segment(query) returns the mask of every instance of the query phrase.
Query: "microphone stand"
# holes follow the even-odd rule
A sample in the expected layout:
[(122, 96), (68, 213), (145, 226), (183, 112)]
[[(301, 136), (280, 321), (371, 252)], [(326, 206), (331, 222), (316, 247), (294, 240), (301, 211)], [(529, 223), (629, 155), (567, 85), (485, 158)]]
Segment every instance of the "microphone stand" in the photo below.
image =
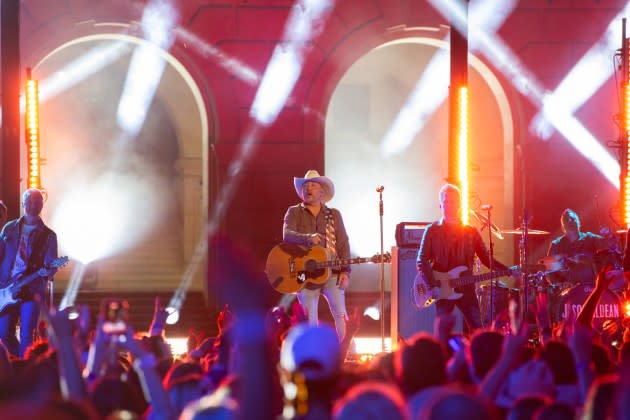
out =
[(488, 233), (489, 241), (489, 266), (491, 279), (490, 282), (491, 291), (490, 289), (490, 326), (493, 323), (495, 314), (495, 280), (492, 275), (494, 268), (494, 243), (492, 238), (492, 234), (491, 213), (492, 206), (487, 206)]
[(380, 318), (381, 336), (381, 351), (385, 353), (385, 293), (384, 264), (384, 252), (383, 219), (383, 213), (384, 215), (382, 193), (384, 189), (384, 186), (380, 186), (375, 189), (379, 194), (379, 208), (380, 230), (380, 302), (381, 314)]

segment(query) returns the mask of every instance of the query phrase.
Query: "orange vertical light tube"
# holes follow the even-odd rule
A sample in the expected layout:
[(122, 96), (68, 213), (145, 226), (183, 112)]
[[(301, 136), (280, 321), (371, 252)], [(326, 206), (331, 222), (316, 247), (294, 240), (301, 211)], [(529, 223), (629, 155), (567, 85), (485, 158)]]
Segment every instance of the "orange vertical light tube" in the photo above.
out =
[(461, 86), (457, 91), (458, 98), (457, 105), (458, 114), (457, 123), (457, 138), (458, 142), (457, 165), (458, 182), (461, 190), (461, 222), (465, 225), (469, 225), (469, 215), (470, 205), (469, 201), (470, 193), (470, 162), (469, 121), (469, 98), (467, 86)]
[(25, 127), (27, 154), (27, 188), (34, 188), (41, 189), (41, 177), (40, 142), (39, 119), (39, 109), (38, 84), (36, 80), (32, 80), (29, 75), (26, 84), (26, 92), (25, 97), (26, 101), (26, 111), (25, 116), (26, 122)]

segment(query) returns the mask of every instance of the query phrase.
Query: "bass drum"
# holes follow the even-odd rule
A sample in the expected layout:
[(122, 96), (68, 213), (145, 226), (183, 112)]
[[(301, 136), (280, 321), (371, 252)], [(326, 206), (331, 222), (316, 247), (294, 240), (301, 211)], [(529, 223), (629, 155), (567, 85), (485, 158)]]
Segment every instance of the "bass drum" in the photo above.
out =
[[(593, 328), (601, 335), (602, 341), (616, 347), (622, 343), (623, 331), (622, 324), (623, 314), (621, 301), (615, 293), (609, 290), (605, 290), (602, 295), (595, 310), (592, 321)], [(585, 301), (594, 288), (594, 284), (582, 284), (563, 291), (560, 296), (559, 318), (563, 320), (570, 319), (574, 322), (580, 312)]]

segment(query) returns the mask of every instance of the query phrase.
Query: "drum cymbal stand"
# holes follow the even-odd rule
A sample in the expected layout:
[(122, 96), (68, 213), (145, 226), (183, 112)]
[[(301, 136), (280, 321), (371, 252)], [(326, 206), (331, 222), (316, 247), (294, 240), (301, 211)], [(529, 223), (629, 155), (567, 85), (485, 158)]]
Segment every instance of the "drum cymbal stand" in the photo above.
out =
[[(523, 212), (522, 227), (522, 233), (519, 245), (519, 252), (520, 266), (527, 268), (528, 266), (528, 223), (529, 219), (528, 210), (524, 208)], [(528, 318), (528, 311), (529, 281), (525, 276), (523, 295), (522, 300), (522, 319), (524, 323)]]

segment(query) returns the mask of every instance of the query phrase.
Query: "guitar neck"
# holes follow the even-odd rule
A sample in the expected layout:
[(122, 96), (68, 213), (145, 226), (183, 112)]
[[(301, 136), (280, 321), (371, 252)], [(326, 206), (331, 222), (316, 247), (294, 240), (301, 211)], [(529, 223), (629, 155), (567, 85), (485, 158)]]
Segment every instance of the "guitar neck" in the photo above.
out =
[(452, 280), (453, 287), (459, 287), (463, 286), (477, 283), (482, 281), (494, 279), (500, 277), (509, 276), (512, 274), (512, 270), (503, 270), (499, 271), (495, 271), (482, 274), (479, 275), (460, 277)]
[(41, 276), (37, 273), (39, 272), (35, 272), (30, 274), (25, 277), (18, 280), (11, 286), (11, 291), (15, 293), (16, 292), (17, 292), (23, 287), (40, 277)]
[(344, 266), (363, 263), (367, 262), (371, 262), (373, 260), (370, 258), (366, 258), (356, 257), (358, 258), (344, 259), (340, 259), (318, 262), (317, 267), (320, 268), (338, 268)]

